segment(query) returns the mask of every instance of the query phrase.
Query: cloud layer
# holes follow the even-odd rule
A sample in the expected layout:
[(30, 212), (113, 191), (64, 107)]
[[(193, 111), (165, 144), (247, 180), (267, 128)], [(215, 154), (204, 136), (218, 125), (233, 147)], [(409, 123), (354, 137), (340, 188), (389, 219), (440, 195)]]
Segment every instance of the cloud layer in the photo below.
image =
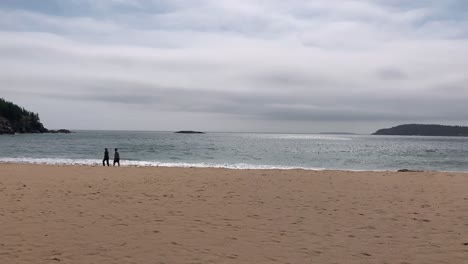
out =
[(41, 113), (42, 119), (47, 126), (92, 129), (170, 130), (187, 128), (222, 131), (265, 131), (310, 132), (341, 130), (369, 133), (382, 126), (411, 122), (432, 122), (451, 124), (467, 124), (468, 100), (468, 13), (468, 4), (463, 1), (410, 1), (358, 1), (254, 1), (224, 0), (170, 1), (158, 0), (41, 1), (41, 5), (16, 0), (0, 2), (0, 95)]

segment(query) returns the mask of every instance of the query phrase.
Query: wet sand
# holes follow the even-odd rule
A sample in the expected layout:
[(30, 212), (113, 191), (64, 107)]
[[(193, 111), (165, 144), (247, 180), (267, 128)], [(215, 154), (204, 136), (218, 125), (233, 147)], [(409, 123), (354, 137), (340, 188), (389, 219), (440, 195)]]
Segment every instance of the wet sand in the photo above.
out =
[(118, 263), (167, 264), (180, 263), (420, 263), (437, 263), (468, 264), (468, 174), (427, 172), (407, 173), (282, 170), (249, 170), (113, 167), (59, 166), (0, 164), (0, 263)]

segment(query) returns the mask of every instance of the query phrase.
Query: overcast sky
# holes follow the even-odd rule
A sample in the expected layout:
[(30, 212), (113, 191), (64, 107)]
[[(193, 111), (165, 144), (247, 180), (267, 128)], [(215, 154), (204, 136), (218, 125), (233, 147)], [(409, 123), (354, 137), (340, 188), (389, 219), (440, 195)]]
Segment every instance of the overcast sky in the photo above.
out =
[(468, 0), (336, 0), (318, 1), (308, 0), (124, 0), (0, 0), (0, 96), (38, 113), (46, 127), (80, 129), (173, 130), (302, 132), (345, 131), (370, 134), (379, 128), (406, 123), (435, 123), (468, 125)]

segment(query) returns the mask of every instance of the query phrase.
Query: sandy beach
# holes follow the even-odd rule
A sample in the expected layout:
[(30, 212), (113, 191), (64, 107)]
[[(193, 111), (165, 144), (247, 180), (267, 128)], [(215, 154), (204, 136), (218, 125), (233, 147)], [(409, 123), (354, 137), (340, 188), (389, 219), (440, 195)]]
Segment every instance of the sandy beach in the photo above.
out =
[(0, 164), (0, 263), (143, 263), (159, 264), (190, 263), (398, 263), (437, 263), (468, 264), (468, 174), (425, 172), (412, 173), (279, 170), (247, 170), (126, 167), (57, 166)]

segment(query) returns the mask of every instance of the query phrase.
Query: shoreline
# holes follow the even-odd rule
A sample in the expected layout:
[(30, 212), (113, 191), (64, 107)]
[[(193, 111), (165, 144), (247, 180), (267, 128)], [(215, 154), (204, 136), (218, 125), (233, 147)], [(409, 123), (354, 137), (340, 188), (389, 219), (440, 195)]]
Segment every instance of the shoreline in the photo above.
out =
[(415, 264), (448, 263), (464, 263), (468, 256), (468, 193), (468, 178), (466, 173), (414, 172), (405, 173), (389, 172), (314, 171), (296, 170), (238, 170), (203, 168), (124, 167), (112, 169), (88, 166), (63, 166), (0, 164), (0, 257), (4, 263), (104, 263), (318, 263), (411, 263)]
[[(307, 167), (289, 166), (265, 165), (238, 164), (228, 165), (207, 164), (195, 163), (169, 163), (146, 161), (130, 161), (130, 164), (121, 161), (121, 168), (171, 168), (204, 169), (215, 169), (238, 170), (244, 171), (253, 170), (268, 171), (268, 170), (291, 171), (299, 170), (300, 171), (318, 171), (353, 172), (392, 172), (407, 173), (424, 172), (447, 173), (455, 173), (468, 174), (466, 171), (452, 171), (430, 170), (411, 169), (403, 168), (388, 170), (383, 169), (379, 170), (353, 169), (316, 168)], [(67, 162), (56, 162), (52, 163), (44, 161), (39, 161), (35, 162), (31, 161), (18, 162), (14, 161), (4, 161), (0, 160), (0, 165), (4, 164), (15, 165), (26, 165), (49, 166), (63, 166), (94, 167), (104, 167), (99, 160), (84, 160), (86, 161), (92, 161), (92, 163), (82, 162), (83, 160), (75, 160), (75, 163)], [(143, 164), (137, 164), (134, 162), (141, 163)], [(398, 170), (408, 170), (399, 172), (401, 171)], [(108, 167), (113, 167), (112, 165)]]

